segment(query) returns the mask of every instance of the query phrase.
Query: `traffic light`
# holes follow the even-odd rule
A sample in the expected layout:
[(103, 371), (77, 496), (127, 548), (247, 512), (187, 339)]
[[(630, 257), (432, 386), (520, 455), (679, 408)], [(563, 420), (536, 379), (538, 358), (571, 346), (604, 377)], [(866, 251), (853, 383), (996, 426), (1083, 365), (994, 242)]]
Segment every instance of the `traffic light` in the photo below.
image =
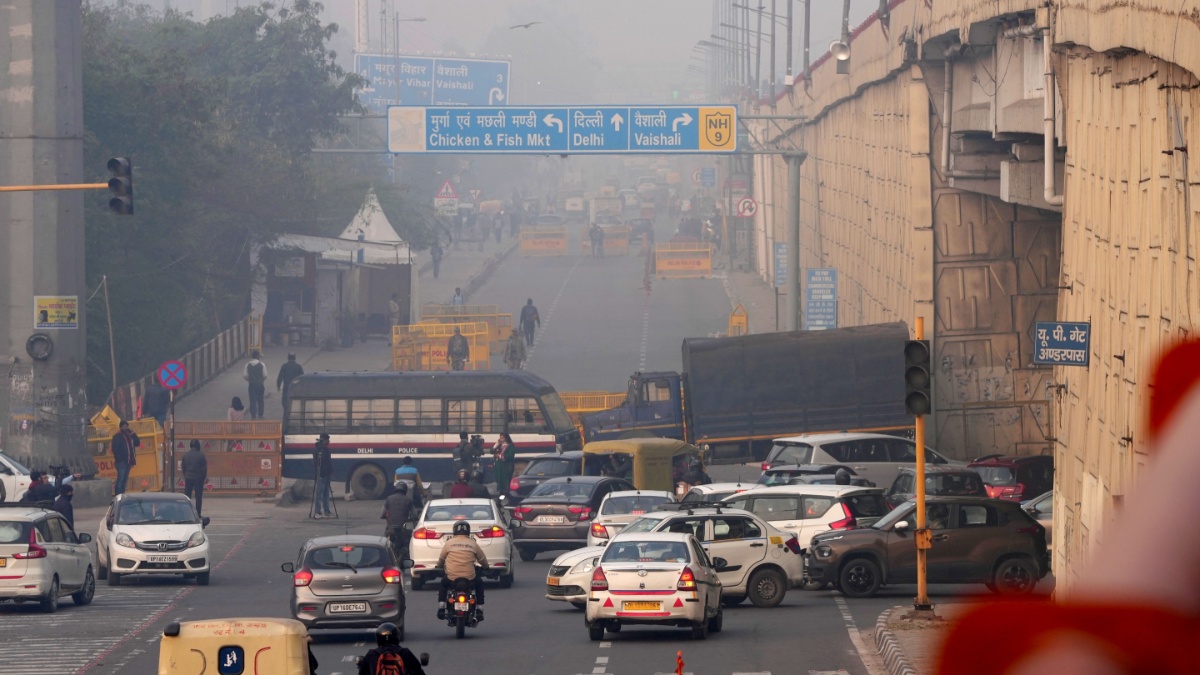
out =
[(915, 416), (926, 415), (930, 413), (932, 408), (931, 401), (930, 344), (928, 340), (908, 340), (905, 344), (904, 352), (906, 393), (905, 398), (905, 405), (906, 413)]
[(118, 157), (108, 160), (107, 167), (111, 177), (108, 183), (109, 188), (113, 195), (109, 202), (110, 210), (117, 214), (128, 215), (134, 214), (133, 191), (133, 178), (132, 165), (130, 159), (125, 157)]

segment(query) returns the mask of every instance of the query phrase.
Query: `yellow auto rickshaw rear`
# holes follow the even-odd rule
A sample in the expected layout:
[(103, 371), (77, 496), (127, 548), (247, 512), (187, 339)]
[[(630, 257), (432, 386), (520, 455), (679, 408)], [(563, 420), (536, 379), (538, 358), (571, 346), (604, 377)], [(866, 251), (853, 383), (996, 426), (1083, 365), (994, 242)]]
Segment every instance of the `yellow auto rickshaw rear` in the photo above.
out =
[(308, 632), (302, 623), (294, 620), (271, 618), (229, 618), (173, 623), (166, 627), (160, 644), (159, 675), (311, 675)]
[(585, 472), (590, 464), (586, 461), (589, 456), (605, 457), (605, 461), (600, 472), (627, 478), (639, 489), (673, 491), (677, 479), (689, 462), (696, 461), (703, 467), (703, 452), (695, 446), (675, 439), (646, 437), (586, 443), (583, 449)]

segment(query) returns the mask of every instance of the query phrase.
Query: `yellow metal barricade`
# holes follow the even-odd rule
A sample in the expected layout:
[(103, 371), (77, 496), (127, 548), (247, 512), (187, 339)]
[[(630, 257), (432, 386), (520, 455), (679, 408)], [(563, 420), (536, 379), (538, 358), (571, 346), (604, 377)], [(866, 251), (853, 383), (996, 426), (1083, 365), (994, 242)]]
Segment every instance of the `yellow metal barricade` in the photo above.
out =
[(712, 248), (710, 243), (665, 243), (654, 245), (656, 275), (660, 278), (706, 278), (712, 275)]
[(177, 492), (184, 488), (181, 463), (193, 440), (199, 441), (207, 462), (208, 474), (205, 491), (212, 494), (226, 494), (252, 496), (264, 496), (277, 494), (280, 486), (282, 462), (282, 427), (279, 421), (256, 420), (235, 422), (214, 420), (176, 420), (174, 450), (171, 458), (175, 463), (174, 487)]
[(497, 305), (449, 305), (428, 303), (422, 306), (421, 315), (421, 323), (460, 323), (483, 322), (488, 323), (490, 334), (490, 347), (492, 355), (503, 353), (504, 342), (510, 335), (513, 324), (512, 313), (499, 313)]
[(582, 434), (581, 415), (610, 409), (621, 405), (627, 395), (623, 392), (588, 391), (590, 392), (560, 392), (559, 395), (571, 418)]
[(519, 248), (521, 256), (559, 256), (568, 254), (567, 231), (566, 226), (521, 226), (519, 240)]
[[(623, 225), (613, 225), (611, 226), (600, 226), (604, 233), (603, 248), (605, 255), (627, 255), (630, 251), (631, 227)], [(581, 255), (592, 255), (592, 244), (588, 234), (588, 228), (583, 228), (580, 235), (580, 247)]]
[(394, 330), (392, 345), (392, 370), (398, 372), (416, 370), (419, 363), (419, 351), (418, 346), (412, 335), (406, 334), (396, 335)]
[[(410, 326), (397, 326), (394, 330), (406, 332), (412, 339), (415, 356), (411, 370), (434, 371), (450, 369), (447, 353), (449, 339), (457, 327), (468, 341), (471, 355), (465, 365), (465, 370), (490, 370), (490, 341), (491, 329), (487, 323), (482, 321), (466, 322), (449, 322), (425, 321)], [(397, 363), (401, 357), (393, 346), (393, 365)]]
[(738, 336), (749, 334), (748, 323), (748, 314), (745, 309), (741, 304), (737, 304), (729, 316), (728, 331), (727, 336)]
[[(127, 492), (147, 491), (161, 491), (163, 486), (162, 474), (164, 443), (164, 431), (153, 417), (129, 421), (131, 431), (139, 437), (140, 444), (136, 452), (136, 463), (131, 469), (127, 484)], [(119, 417), (107, 407), (93, 418), (87, 428), (87, 443), (98, 469), (98, 475), (115, 481), (116, 470), (111, 448), (111, 439), (118, 431)]]

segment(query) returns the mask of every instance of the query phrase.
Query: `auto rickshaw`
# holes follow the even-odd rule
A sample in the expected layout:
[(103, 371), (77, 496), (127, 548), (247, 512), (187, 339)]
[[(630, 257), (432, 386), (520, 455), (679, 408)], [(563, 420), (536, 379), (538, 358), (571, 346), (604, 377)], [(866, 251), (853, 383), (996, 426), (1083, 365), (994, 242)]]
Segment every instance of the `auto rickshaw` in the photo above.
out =
[(272, 618), (226, 618), (167, 624), (160, 645), (158, 675), (216, 675), (230, 673), (253, 675), (314, 675), (309, 646), (310, 638), (304, 625), (297, 620)]
[(700, 469), (704, 468), (704, 452), (694, 445), (673, 439), (652, 437), (590, 442), (583, 446), (585, 460), (589, 455), (607, 456), (606, 468), (608, 473), (630, 479), (638, 489), (651, 490), (677, 491), (677, 482), (688, 468), (697, 463)]

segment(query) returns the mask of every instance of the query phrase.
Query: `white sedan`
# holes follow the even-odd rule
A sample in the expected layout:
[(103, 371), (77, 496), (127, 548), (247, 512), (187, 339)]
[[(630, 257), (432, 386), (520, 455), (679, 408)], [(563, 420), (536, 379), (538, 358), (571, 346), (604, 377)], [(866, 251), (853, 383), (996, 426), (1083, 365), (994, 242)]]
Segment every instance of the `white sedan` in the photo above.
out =
[(30, 470), (2, 451), (0, 451), (0, 502), (18, 502), (31, 485)]
[(633, 490), (631, 491), (616, 491), (607, 495), (601, 503), (597, 515), (589, 529), (588, 538), (588, 546), (603, 546), (629, 523), (646, 513), (657, 511), (661, 505), (675, 502), (673, 493), (666, 491)]
[(569, 602), (578, 609), (585, 609), (587, 602), (592, 573), (604, 551), (604, 546), (594, 546), (572, 550), (561, 555), (550, 565), (546, 580), (547, 588), (546, 599)]
[(431, 500), (424, 508), (413, 533), (409, 548), (411, 559), (415, 562), (411, 571), (413, 590), (421, 590), (425, 583), (443, 575), (436, 567), (444, 542), (452, 536), (452, 527), (456, 522), (465, 521), (470, 524), (473, 538), (478, 542), (488, 561), (489, 569), (482, 574), (487, 579), (498, 579), (502, 588), (510, 588), (514, 579), (511, 525), (493, 500), (481, 498)]

